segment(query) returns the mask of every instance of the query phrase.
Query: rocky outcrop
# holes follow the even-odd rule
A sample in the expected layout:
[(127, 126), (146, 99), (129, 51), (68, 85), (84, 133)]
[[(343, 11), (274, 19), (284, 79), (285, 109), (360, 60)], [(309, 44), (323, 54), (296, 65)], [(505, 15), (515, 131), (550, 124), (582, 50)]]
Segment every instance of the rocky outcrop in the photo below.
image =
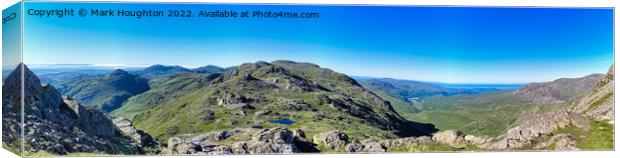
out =
[(578, 121), (572, 121), (571, 116), (568, 110), (564, 109), (557, 109), (552, 111), (539, 114), (537, 113), (529, 115), (524, 116), (525, 119), (519, 122), (517, 126), (510, 129), (504, 134), (500, 135), (492, 141), (481, 145), (481, 148), (490, 149), (520, 149), (532, 144), (534, 139), (538, 137), (544, 136), (548, 136), (552, 135), (555, 130), (566, 127)]
[(333, 150), (344, 147), (346, 144), (350, 143), (348, 136), (344, 133), (338, 130), (333, 130), (335, 131), (330, 131), (317, 134), (313, 137), (313, 142), (319, 144), (324, 144), (324, 148), (329, 150)]
[(6, 79), (3, 86), (3, 135), (3, 141), (8, 144), (12, 144), (19, 143), (17, 139), (17, 135), (20, 129), (16, 126), (20, 119), (19, 114), (21, 106), (21, 75), (23, 70), (24, 100), (24, 114), (25, 122), (24, 129), (26, 145), (25, 146), (26, 153), (32, 153), (43, 151), (58, 154), (65, 154), (73, 152), (92, 152), (112, 154), (135, 154), (141, 152), (137, 146), (133, 145), (131, 139), (120, 134), (110, 119), (109, 119), (101, 112), (96, 109), (82, 107), (74, 100), (68, 97), (64, 97), (52, 86), (47, 84), (42, 85), (37, 76), (33, 73), (24, 65), (20, 64)]
[(579, 113), (594, 119), (598, 121), (609, 120), (614, 120), (614, 69), (612, 65), (608, 72), (606, 76), (597, 83), (596, 89), (595, 89), (578, 102), (572, 110), (576, 113)]
[(372, 141), (366, 142), (363, 143), (357, 140), (354, 140), (354, 141), (347, 145), (346, 144), (345, 151), (346, 152), (366, 152), (370, 153), (375, 152), (385, 152), (387, 151), (387, 147), (383, 146), (381, 143)]
[(225, 93), (222, 97), (218, 99), (218, 105), (221, 105), (228, 109), (236, 109), (248, 107), (250, 105), (249, 103), (249, 99), (241, 95), (233, 94), (229, 93)]
[(432, 139), (434, 141), (450, 145), (451, 147), (455, 147), (457, 148), (461, 146), (465, 141), (465, 136), (462, 132), (453, 130), (446, 130), (448, 131), (444, 131), (433, 134)]
[(387, 152), (391, 149), (397, 148), (405, 146), (417, 145), (426, 144), (434, 142), (432, 138), (428, 136), (414, 137), (406, 137), (394, 139), (390, 139), (378, 140), (369, 139), (361, 141), (356, 139), (350, 140), (348, 135), (340, 131), (336, 130), (335, 131), (331, 131), (320, 133), (314, 136), (314, 142), (322, 145), (325, 150), (330, 151), (358, 152), (367, 153)]
[(489, 142), (493, 139), (491, 137), (487, 136), (481, 136), (469, 135), (465, 135), (464, 138), (464, 140), (468, 143), (475, 145), (481, 145), (485, 143)]
[(533, 149), (537, 149), (537, 150), (550, 148), (556, 150), (578, 150), (576, 146), (577, 144), (576, 140), (570, 135), (565, 133), (555, 135), (548, 140), (543, 142), (538, 143), (534, 145)]
[[(316, 152), (318, 151), (313, 144), (309, 142), (304, 138), (297, 135), (285, 128), (272, 128), (263, 130), (249, 129), (240, 129), (219, 131), (197, 136), (175, 137), (169, 139), (167, 148), (164, 150), (164, 154), (181, 154), (204, 155), (246, 154), (286, 154), (302, 152)], [(299, 134), (301, 130), (296, 130)], [(228, 139), (236, 139), (233, 141)]]
[(113, 119), (113, 122), (120, 131), (125, 135), (129, 137), (139, 144), (143, 147), (152, 147), (156, 144), (152, 137), (148, 134), (140, 130), (138, 130), (132, 125), (131, 121), (125, 118), (115, 118), (117, 119)]

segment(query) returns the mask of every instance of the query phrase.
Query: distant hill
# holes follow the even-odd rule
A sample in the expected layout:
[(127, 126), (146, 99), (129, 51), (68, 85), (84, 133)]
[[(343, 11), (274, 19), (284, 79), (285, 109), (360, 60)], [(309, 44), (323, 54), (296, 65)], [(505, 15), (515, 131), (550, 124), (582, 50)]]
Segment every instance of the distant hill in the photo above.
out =
[(128, 98), (146, 91), (149, 89), (148, 80), (137, 75), (123, 70), (118, 69), (104, 75), (84, 76), (80, 76), (76, 78), (59, 84), (59, 90), (66, 95), (73, 97), (85, 106), (95, 106), (104, 112), (110, 112), (120, 107)]
[(198, 67), (191, 70), (197, 73), (223, 73), (231, 70), (235, 68), (234, 67), (230, 67), (224, 68), (218, 66), (210, 65), (206, 65), (208, 66)]
[(173, 66), (157, 65), (153, 65), (151, 66), (139, 71), (136, 71), (135, 73), (145, 78), (149, 78), (150, 79), (158, 77), (163, 77), (177, 74), (182, 73), (189, 73), (193, 72), (192, 70), (179, 66)]
[(600, 80), (605, 76), (601, 74), (593, 74), (584, 77), (578, 78), (563, 78), (555, 80), (550, 82), (534, 83), (527, 84), (515, 91), (513, 94), (531, 101), (535, 103), (561, 103), (567, 101), (576, 99), (581, 97), (594, 88), (599, 80)]

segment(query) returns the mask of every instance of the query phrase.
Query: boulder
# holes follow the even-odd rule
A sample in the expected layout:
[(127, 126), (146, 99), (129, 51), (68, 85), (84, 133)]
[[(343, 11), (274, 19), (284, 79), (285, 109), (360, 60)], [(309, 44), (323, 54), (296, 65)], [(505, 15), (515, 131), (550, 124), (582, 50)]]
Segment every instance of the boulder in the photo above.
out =
[(258, 141), (241, 141), (243, 142), (238, 142), (233, 144), (231, 148), (232, 152), (236, 154), (272, 154), (276, 153), (285, 154), (295, 153), (299, 152), (299, 151), (294, 144), (282, 144), (270, 143)]
[[(195, 136), (186, 135), (182, 135), (178, 137), (173, 137), (169, 139), (167, 148), (163, 150), (163, 154), (180, 154), (203, 155), (215, 155), (238, 154), (263, 154), (286, 153), (293, 153), (302, 152), (296, 145), (306, 143), (310, 141), (302, 142), (298, 141), (290, 130), (283, 128), (272, 128), (270, 129), (255, 130), (253, 129), (240, 129), (217, 131)], [(236, 142), (224, 141), (231, 137), (235, 137)]]
[(313, 142), (319, 144), (323, 144), (326, 149), (331, 150), (344, 147), (346, 144), (350, 143), (348, 136), (344, 133), (338, 130), (333, 130), (335, 131), (330, 131), (317, 134), (313, 137)]
[(432, 141), (431, 137), (425, 136), (421, 136), (423, 137), (409, 137), (393, 139), (388, 139), (380, 141), (381, 144), (385, 147), (389, 149), (389, 148), (393, 148), (402, 146), (418, 144), (424, 143), (428, 143)]
[(155, 145), (155, 142), (150, 135), (140, 130), (138, 130), (132, 125), (131, 121), (125, 118), (115, 118), (117, 119), (113, 119), (113, 122), (121, 132), (125, 135), (129, 137), (137, 143), (141, 145), (143, 147), (150, 147)]
[(218, 101), (218, 105), (221, 105), (228, 109), (235, 109), (244, 108), (249, 106), (249, 99), (241, 95), (228, 93), (225, 93), (222, 98), (217, 99)]
[(292, 132), (287, 129), (283, 128), (273, 128), (269, 129), (263, 129), (257, 133), (252, 137), (252, 140), (256, 141), (269, 143), (282, 144), (287, 143), (285, 144), (290, 144), (294, 142), (294, 136)]
[(465, 141), (464, 135), (462, 132), (453, 130), (446, 130), (448, 131), (438, 132), (434, 134), (433, 133), (432, 140), (434, 141), (442, 143), (447, 144), (452, 147), (461, 147)]
[(575, 139), (570, 136), (571, 135), (564, 133), (559, 134), (555, 135), (548, 140), (544, 142), (542, 142), (535, 144), (533, 148), (538, 150), (543, 149), (565, 150), (578, 150), (576, 147), (577, 143)]
[(475, 145), (480, 145), (491, 141), (492, 139), (491, 137), (487, 136), (478, 136), (470, 135), (466, 135), (465, 137), (464, 135), (464, 140), (469, 143)]

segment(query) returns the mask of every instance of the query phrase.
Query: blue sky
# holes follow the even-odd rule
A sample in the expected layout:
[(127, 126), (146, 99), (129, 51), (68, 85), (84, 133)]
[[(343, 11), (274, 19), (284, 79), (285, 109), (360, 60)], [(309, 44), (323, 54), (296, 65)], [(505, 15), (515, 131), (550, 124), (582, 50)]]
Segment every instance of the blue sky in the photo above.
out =
[(41, 18), (26, 15), (24, 54), (25, 64), (160, 64), (193, 67), (208, 65), (230, 66), (259, 61), (288, 60), (310, 62), (349, 75), (383, 77), (452, 83), (519, 83), (548, 81), (563, 77), (578, 77), (593, 73), (604, 73), (613, 62), (613, 9), (529, 8), (497, 8), (368, 6), (240, 5), (191, 5), (127, 4), (111, 3), (105, 4), (45, 3), (31, 2), (26, 4), (26, 9), (87, 8), (112, 9), (148, 9), (237, 10), (308, 11), (320, 13), (320, 19), (236, 19), (172, 18), (88, 17)]

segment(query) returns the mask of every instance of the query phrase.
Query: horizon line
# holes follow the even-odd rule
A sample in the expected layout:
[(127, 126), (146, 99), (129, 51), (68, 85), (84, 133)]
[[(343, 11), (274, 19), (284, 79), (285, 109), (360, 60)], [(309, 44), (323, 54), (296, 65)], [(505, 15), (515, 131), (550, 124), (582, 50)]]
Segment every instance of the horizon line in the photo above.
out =
[[(546, 81), (537, 81), (515, 82), (452, 82), (434, 81), (403, 78), (395, 77), (377, 76), (361, 75), (351, 74), (335, 71), (330, 68), (319, 66), (324, 69), (329, 69), (335, 72), (342, 73), (352, 78), (362, 77), (372, 79), (389, 79), (411, 81), (424, 82), (428, 83), (439, 84), (446, 84), (455, 85), (460, 84), (471, 85), (475, 84), (496, 85), (522, 85), (532, 83), (537, 83), (550, 82), (554, 81), (558, 79), (567, 78), (579, 78), (595, 74), (607, 74), (605, 73), (599, 73), (595, 72), (590, 74), (578, 77), (560, 77), (552, 80)], [(76, 63), (66, 63), (48, 64), (50, 63), (42, 64), (27, 64), (32, 69), (41, 69), (36, 66), (55, 65), (63, 65), (86, 66), (90, 66), (95, 67), (115, 69), (132, 68), (147, 68), (151, 66), (157, 65), (170, 66), (178, 66), (189, 69), (193, 69), (205, 66), (215, 66), (223, 68), (235, 67), (247, 63), (256, 63), (254, 62), (246, 62), (231, 66), (223, 66), (211, 64), (204, 65), (200, 66), (192, 65), (165, 64), (98, 64)], [(298, 63), (306, 63), (308, 62), (293, 61)], [(274, 60), (269, 63), (276, 61), (282, 61), (280, 60)], [(284, 60), (287, 61), (291, 61), (293, 60)]]

